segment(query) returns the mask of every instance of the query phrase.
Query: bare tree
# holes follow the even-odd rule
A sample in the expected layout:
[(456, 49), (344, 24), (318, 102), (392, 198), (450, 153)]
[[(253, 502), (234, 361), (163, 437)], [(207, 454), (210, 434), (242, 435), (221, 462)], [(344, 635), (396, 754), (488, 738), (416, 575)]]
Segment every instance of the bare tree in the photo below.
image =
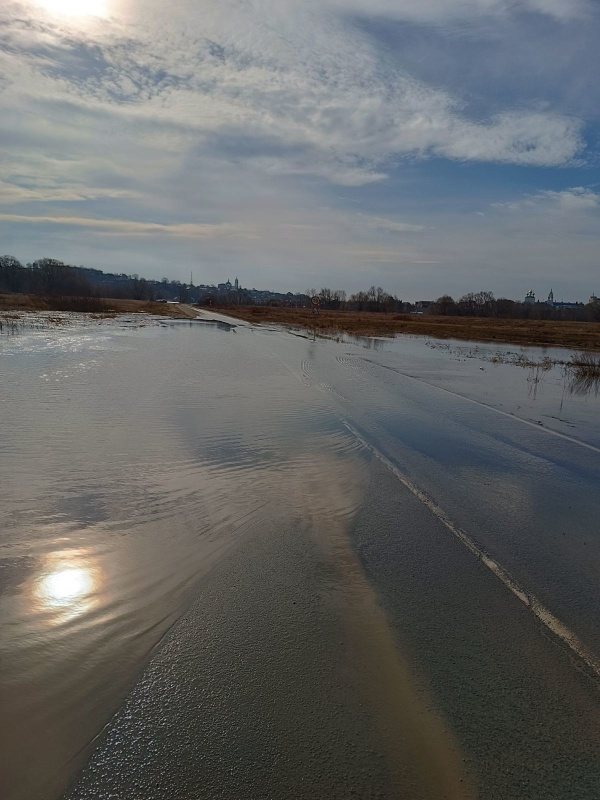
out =
[(25, 270), (21, 264), (14, 256), (8, 255), (0, 256), (0, 290), (11, 292), (15, 292), (21, 290), (24, 277), (22, 274)]
[(434, 302), (431, 313), (441, 315), (453, 315), (457, 313), (456, 303), (450, 295), (443, 295)]

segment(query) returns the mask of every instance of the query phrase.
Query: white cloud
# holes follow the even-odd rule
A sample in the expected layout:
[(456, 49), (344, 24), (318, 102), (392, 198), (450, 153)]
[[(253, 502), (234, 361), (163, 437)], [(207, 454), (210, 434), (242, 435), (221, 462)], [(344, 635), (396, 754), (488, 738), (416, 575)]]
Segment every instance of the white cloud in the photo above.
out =
[(362, 224), (370, 229), (385, 231), (391, 233), (416, 233), (424, 231), (426, 228), (424, 225), (412, 223), (400, 220), (363, 214), (358, 214), (349, 219), (350, 224)]
[[(213, 155), (223, 141), (236, 140), (236, 159), (252, 159), (256, 166), (280, 175), (315, 175), (338, 185), (357, 186), (379, 181), (404, 157), (442, 157), (457, 160), (548, 166), (568, 164), (582, 151), (581, 121), (550, 111), (513, 110), (484, 119), (469, 114), (462, 101), (439, 88), (428, 86), (399, 70), (376, 51), (369, 39), (346, 22), (346, 16), (335, 1), (321, 5), (223, 3), (218, 7), (208, 1), (203, 17), (190, 8), (185, 20), (174, 13), (162, 18), (159, 7), (150, 3), (147, 25), (138, 27), (135, 37), (125, 36), (122, 24), (104, 25), (99, 33), (60, 31), (49, 24), (38, 24), (39, 41), (32, 40), (34, 26), (9, 17), (5, 36), (12, 49), (25, 33), (30, 44), (19, 56), (4, 56), (8, 74), (12, 74), (12, 91), (6, 89), (4, 103), (22, 107), (24, 102), (71, 105), (66, 111), (77, 124), (79, 115), (92, 109), (101, 112), (120, 136), (133, 130), (144, 144), (182, 140), (209, 136)], [(380, 7), (401, 16), (418, 7), (437, 19), (447, 16), (452, 3), (380, 3)], [(507, 11), (514, 5), (494, 0), (466, 0), (456, 5), (454, 13)], [(355, 2), (350, 8), (372, 14), (371, 5)], [(265, 142), (263, 154), (254, 153), (257, 142)], [(520, 6), (537, 7), (543, 0), (530, 1)]]
[(352, 10), (356, 13), (367, 13), (384, 16), (394, 19), (440, 24), (453, 20), (471, 20), (478, 17), (495, 16), (505, 16), (520, 12), (537, 13), (549, 16), (562, 21), (579, 17), (590, 12), (592, 7), (589, 0), (416, 0), (370, 0), (369, 5), (363, 0), (331, 0), (332, 5), (340, 9)]
[[(528, 102), (513, 82), (479, 102), (468, 84), (450, 91), (441, 68), (436, 79), (420, 80), (401, 66), (392, 32), (398, 27), (426, 36), (433, 26), (461, 49), (464, 32), (507, 39), (506, 58), (515, 42), (507, 38), (528, 14), (545, 14), (544, 26), (558, 29), (592, 8), (585, 0), (248, 0), (177, 0), (130, 0), (112, 5), (113, 18), (99, 21), (33, 15), (30, 3), (5, 1), (0, 9), (0, 198), (2, 231), (26, 249), (34, 239), (61, 245), (57, 257), (95, 263), (111, 245), (141, 272), (144, 259), (160, 277), (165, 263), (212, 264), (234, 270), (239, 263), (281, 286), (318, 283), (321, 275), (348, 275), (355, 288), (390, 276), (395, 265), (432, 265), (477, 271), (482, 263), (499, 266), (512, 248), (534, 260), (537, 221), (530, 218), (526, 244), (496, 234), (522, 223), (518, 215), (492, 213), (467, 223), (452, 214), (452, 190), (438, 197), (427, 161), (441, 159), (464, 163), (547, 167), (577, 166), (586, 157), (583, 122), (542, 97)], [(593, 211), (597, 200), (592, 190), (574, 189), (544, 193), (502, 207)], [(365, 22), (376, 22), (390, 33), (390, 45), (378, 40)], [(331, 185), (348, 186), (341, 200)], [(53, 253), (44, 243), (39, 252)], [(363, 270), (376, 273), (364, 280)]]
[(568, 214), (589, 211), (600, 207), (600, 195), (588, 188), (582, 187), (574, 187), (559, 191), (545, 190), (533, 195), (528, 195), (520, 200), (492, 204), (495, 209), (517, 212), (527, 211), (531, 212), (558, 213)]
[(595, 209), (600, 206), (600, 195), (589, 189), (581, 187), (577, 187), (562, 191), (546, 191), (541, 193), (540, 200), (555, 206), (558, 210), (566, 212)]
[(440, 144), (436, 149), (440, 154), (463, 160), (496, 162), (540, 166), (559, 166), (574, 158), (581, 147), (580, 123), (576, 120), (549, 113), (519, 113), (514, 112), (499, 115), (486, 124), (467, 123), (461, 120), (448, 120), (447, 141)]

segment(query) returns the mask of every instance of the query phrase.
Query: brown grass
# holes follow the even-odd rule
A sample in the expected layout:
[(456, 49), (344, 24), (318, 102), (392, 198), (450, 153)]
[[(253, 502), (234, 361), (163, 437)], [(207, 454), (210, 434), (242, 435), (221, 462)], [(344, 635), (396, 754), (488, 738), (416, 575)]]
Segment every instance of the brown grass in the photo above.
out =
[(47, 297), (34, 295), (12, 294), (0, 294), (0, 311), (70, 311), (86, 313), (95, 313), (111, 315), (118, 313), (144, 313), (167, 317), (184, 319), (191, 316), (183, 305), (123, 299), (100, 298), (62, 297)]
[(189, 308), (184, 305), (125, 299), (106, 299), (105, 302), (108, 308), (117, 313), (144, 313), (179, 319), (185, 319), (190, 318)]
[(392, 314), (340, 311), (321, 311), (314, 317), (310, 309), (302, 309), (256, 306), (239, 306), (222, 310), (230, 316), (257, 323), (273, 323), (314, 330), (318, 333), (344, 332), (356, 335), (392, 337), (398, 334), (408, 334), (423, 335), (438, 338), (451, 338), (470, 341), (492, 341), (530, 345), (576, 348), (582, 350), (600, 350), (600, 323), (561, 322), (540, 320), (522, 320), (487, 318), (446, 317), (438, 316)]

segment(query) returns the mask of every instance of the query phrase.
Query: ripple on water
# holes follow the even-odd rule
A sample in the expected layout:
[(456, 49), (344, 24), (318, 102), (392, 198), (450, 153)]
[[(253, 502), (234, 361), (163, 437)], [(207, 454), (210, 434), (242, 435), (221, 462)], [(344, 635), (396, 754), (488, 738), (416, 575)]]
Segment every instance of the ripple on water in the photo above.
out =
[[(329, 450), (341, 460), (355, 449), (321, 396), (315, 397), (287, 368), (257, 347), (251, 358), (221, 327), (179, 326), (142, 334), (98, 326), (75, 331), (33, 331), (0, 350), (4, 442), (0, 456), (0, 498), (8, 520), (1, 543), (2, 569), (9, 576), (0, 599), (3, 626), (0, 692), (5, 724), (0, 739), (10, 765), (2, 795), (17, 800), (45, 787), (50, 793), (64, 782), (72, 758), (93, 737), (119, 703), (141, 663), (191, 599), (197, 582), (238, 543), (256, 534), (275, 513), (305, 514), (308, 505), (321, 519), (350, 515), (356, 505), (351, 492), (319, 500), (328, 477), (312, 454)], [(34, 757), (38, 766), (34, 774), (28, 767)]]

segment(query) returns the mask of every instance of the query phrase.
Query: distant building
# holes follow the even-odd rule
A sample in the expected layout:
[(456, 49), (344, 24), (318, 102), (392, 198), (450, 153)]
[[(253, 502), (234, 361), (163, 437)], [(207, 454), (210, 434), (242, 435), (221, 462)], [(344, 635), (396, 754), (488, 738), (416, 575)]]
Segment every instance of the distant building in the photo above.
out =
[(562, 309), (577, 308), (583, 307), (583, 302), (569, 302), (560, 300), (562, 301), (553, 301), (553, 307), (558, 309)]
[(529, 290), (526, 295), (524, 301), (525, 304), (533, 304), (536, 302), (535, 299), (535, 294), (533, 290)]
[(216, 286), (207, 286), (195, 287), (205, 293), (203, 303), (208, 296), (213, 297), (216, 302), (224, 300), (229, 303), (264, 305), (271, 303), (296, 307), (302, 307), (307, 304), (308, 300), (306, 296), (302, 294), (288, 292), (287, 294), (275, 292), (269, 290), (247, 289), (241, 286), (237, 276), (232, 284), (229, 279), (225, 282), (220, 283)]
[(584, 304), (580, 302), (560, 301), (555, 300), (553, 290), (551, 289), (547, 299), (546, 303), (554, 308), (561, 309), (576, 308), (580, 307)]

